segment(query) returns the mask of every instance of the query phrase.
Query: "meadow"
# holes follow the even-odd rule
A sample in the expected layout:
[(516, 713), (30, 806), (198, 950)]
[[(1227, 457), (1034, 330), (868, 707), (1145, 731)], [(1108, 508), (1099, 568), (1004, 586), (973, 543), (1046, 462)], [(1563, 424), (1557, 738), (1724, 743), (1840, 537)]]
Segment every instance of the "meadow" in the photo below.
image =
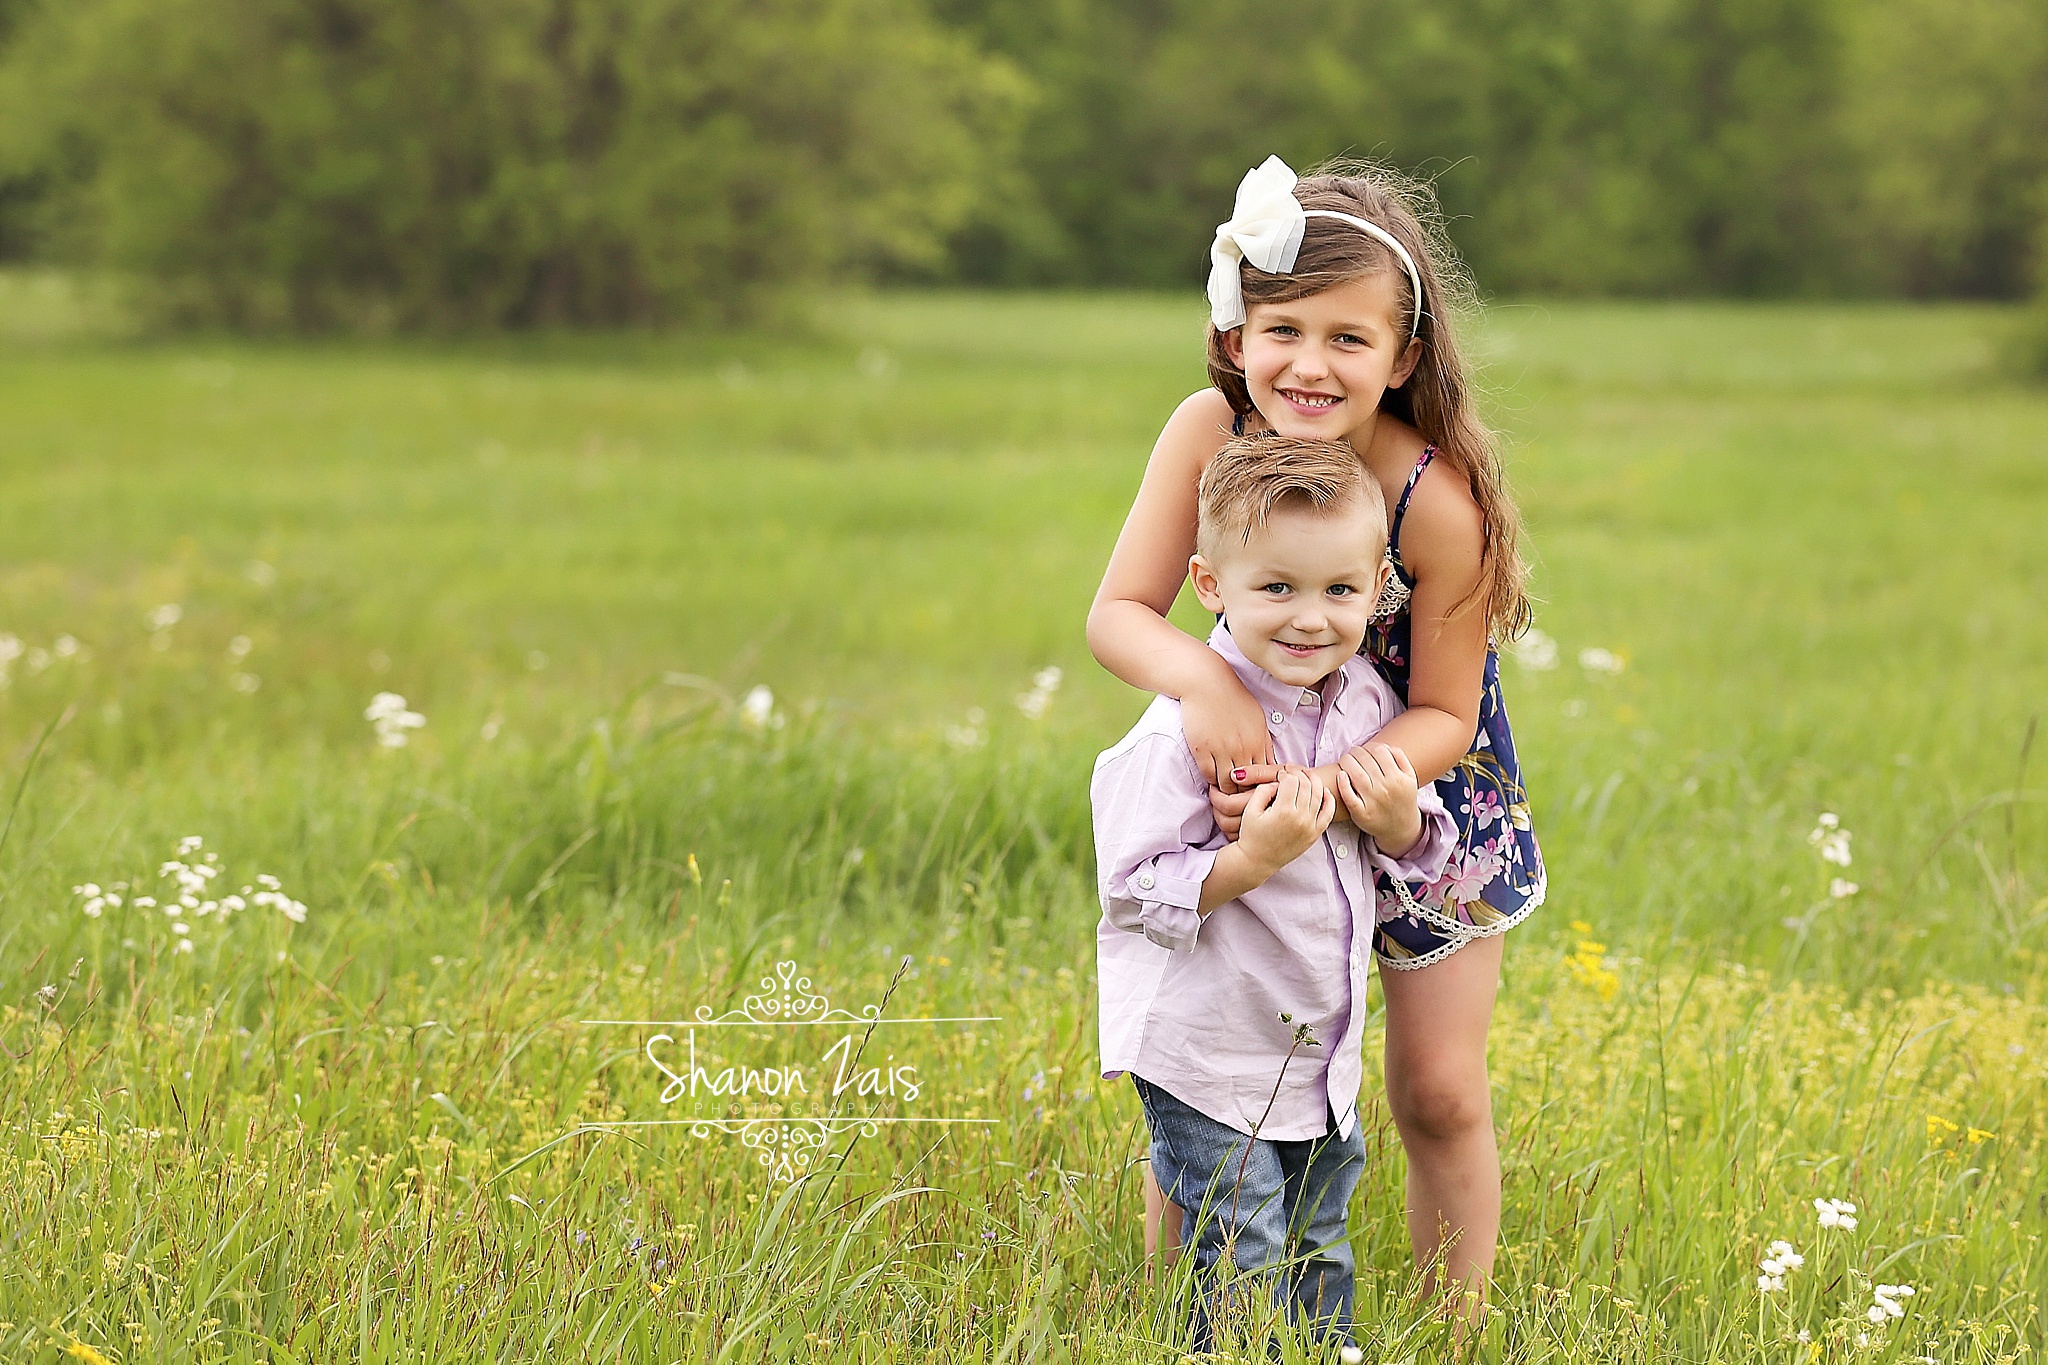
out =
[[(921, 294), (831, 298), (805, 330), (365, 344), (138, 339), (58, 277), (14, 274), (0, 284), (0, 1359), (129, 1361), (959, 1359), (1174, 1361), (1171, 1275), (1147, 1281), (1137, 1238), (1143, 1125), (1129, 1085), (1096, 1078), (1087, 769), (1144, 703), (1090, 661), (1084, 611), (1159, 422), (1202, 378), (1196, 297)], [(1498, 305), (1473, 325), (1533, 543), (1539, 629), (1503, 668), (1552, 886), (1548, 906), (1510, 937), (1491, 1051), (1507, 1188), (1499, 1285), (1473, 1357), (1493, 1361), (2022, 1361), (2042, 1352), (2048, 1210), (2048, 842), (2034, 724), (2048, 683), (2048, 397), (1997, 378), (1995, 309), (1887, 305)], [(1400, 1206), (1401, 1153), (1368, 1074), (1371, 1166), (1354, 1209), (1367, 1360), (1450, 1359), (1448, 1330), (1416, 1302)], [(668, 1096), (639, 1021), (693, 1017), (737, 1021), (700, 1046), (809, 1077), (806, 1095)], [(823, 1040), (846, 1035), (884, 1091), (913, 1065), (919, 1093), (827, 1095)], [(755, 1022), (886, 1001), (886, 1015), (969, 1022), (816, 1031)], [(829, 1130), (657, 1126), (695, 1103), (700, 1118), (821, 1117)], [(1759, 1265), (1782, 1238), (1805, 1258), (1764, 1293)], [(1815, 1200), (1854, 1202), (1856, 1227), (1822, 1226)], [(976, 1122), (844, 1124), (863, 1113)]]

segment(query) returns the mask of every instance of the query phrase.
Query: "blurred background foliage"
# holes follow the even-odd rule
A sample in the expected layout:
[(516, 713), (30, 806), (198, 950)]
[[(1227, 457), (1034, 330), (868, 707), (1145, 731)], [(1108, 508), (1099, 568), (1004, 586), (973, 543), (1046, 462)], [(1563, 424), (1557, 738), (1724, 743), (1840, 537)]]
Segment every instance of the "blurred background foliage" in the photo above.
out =
[(1191, 286), (1238, 176), (1269, 151), (1301, 167), (1335, 154), (1371, 155), (1432, 179), (1481, 287), (1495, 294), (2020, 298), (2034, 288), (2048, 213), (2048, 5), (2019, 0), (1230, 0), (0, 0), (0, 255), (68, 264), (125, 282), (159, 319), (252, 329), (391, 330), (684, 321), (763, 314), (821, 282), (851, 278), (1020, 285)]

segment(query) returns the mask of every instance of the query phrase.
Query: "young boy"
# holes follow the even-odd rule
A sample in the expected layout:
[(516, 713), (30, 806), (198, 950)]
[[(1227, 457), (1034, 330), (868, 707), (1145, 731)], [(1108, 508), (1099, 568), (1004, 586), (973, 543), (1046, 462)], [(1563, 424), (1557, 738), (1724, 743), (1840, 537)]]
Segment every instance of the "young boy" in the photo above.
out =
[[(1346, 1209), (1363, 1167), (1357, 1115), (1367, 966), (1383, 878), (1422, 882), (1440, 876), (1455, 834), (1442, 804), (1396, 748), (1364, 742), (1402, 709), (1391, 688), (1357, 652), (1386, 576), (1387, 516), (1378, 486), (1348, 446), (1269, 435), (1236, 439), (1215, 456), (1201, 481), (1192, 583), (1204, 607), (1223, 615), (1208, 642), (1266, 706), (1281, 780), (1254, 793), (1235, 842), (1226, 842), (1211, 813), (1207, 787), (1182, 734), (1179, 702), (1160, 696), (1126, 737), (1097, 759), (1091, 787), (1103, 917), (1098, 927), (1102, 1075), (1131, 1073), (1147, 1120), (1153, 1178), (1190, 1223), (1198, 1280), (1193, 1349), (1213, 1348), (1217, 1268), (1227, 1248), (1236, 1266), (1284, 1290), (1291, 1319), (1348, 1340), (1354, 1263), (1346, 1237)], [(1343, 770), (1334, 796), (1304, 770), (1334, 762)]]

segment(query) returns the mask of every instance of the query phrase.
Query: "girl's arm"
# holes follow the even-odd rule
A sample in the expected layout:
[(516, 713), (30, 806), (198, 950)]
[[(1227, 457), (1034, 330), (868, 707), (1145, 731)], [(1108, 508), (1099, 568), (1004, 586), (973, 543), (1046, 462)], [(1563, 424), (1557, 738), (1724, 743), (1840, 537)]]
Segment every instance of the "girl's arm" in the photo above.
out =
[(1270, 735), (1261, 707), (1219, 655), (1165, 620), (1184, 580), (1194, 547), (1198, 482), (1205, 465), (1229, 435), (1231, 413), (1225, 398), (1215, 390), (1203, 390), (1180, 403), (1156, 442), (1135, 501), (1123, 527), (1087, 619), (1087, 639), (1094, 657), (1110, 672), (1131, 686), (1181, 700), (1183, 732), (1206, 780), (1226, 790), (1236, 790), (1232, 769), (1272, 760)]
[(1422, 781), (1433, 781), (1448, 772), (1469, 750), (1476, 734), (1486, 658), (1488, 629), (1483, 601), (1473, 601), (1456, 615), (1452, 614), (1480, 582), (1484, 522), (1460, 472), (1440, 461), (1423, 474), (1404, 521), (1401, 555), (1417, 582), (1411, 601), (1410, 675), (1407, 709), (1381, 729), (1372, 739), (1402, 749)]

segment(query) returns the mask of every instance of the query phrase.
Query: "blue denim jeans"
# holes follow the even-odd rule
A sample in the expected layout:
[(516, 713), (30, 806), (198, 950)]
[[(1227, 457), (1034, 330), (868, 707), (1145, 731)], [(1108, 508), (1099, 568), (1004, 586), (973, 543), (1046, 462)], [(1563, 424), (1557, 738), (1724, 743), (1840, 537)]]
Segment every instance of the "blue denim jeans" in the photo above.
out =
[(1218, 1267), (1228, 1249), (1237, 1271), (1250, 1273), (1257, 1292), (1283, 1294), (1290, 1322), (1350, 1345), (1356, 1263), (1346, 1236), (1346, 1210), (1363, 1171), (1363, 1127), (1355, 1123), (1349, 1139), (1338, 1137), (1334, 1114), (1324, 1138), (1274, 1141), (1248, 1138), (1132, 1073), (1149, 1131), (1152, 1174), (1165, 1196), (1184, 1211), (1184, 1237), (1194, 1256), (1196, 1287), (1190, 1350), (1214, 1350), (1214, 1318), (1243, 1311), (1218, 1283)]

